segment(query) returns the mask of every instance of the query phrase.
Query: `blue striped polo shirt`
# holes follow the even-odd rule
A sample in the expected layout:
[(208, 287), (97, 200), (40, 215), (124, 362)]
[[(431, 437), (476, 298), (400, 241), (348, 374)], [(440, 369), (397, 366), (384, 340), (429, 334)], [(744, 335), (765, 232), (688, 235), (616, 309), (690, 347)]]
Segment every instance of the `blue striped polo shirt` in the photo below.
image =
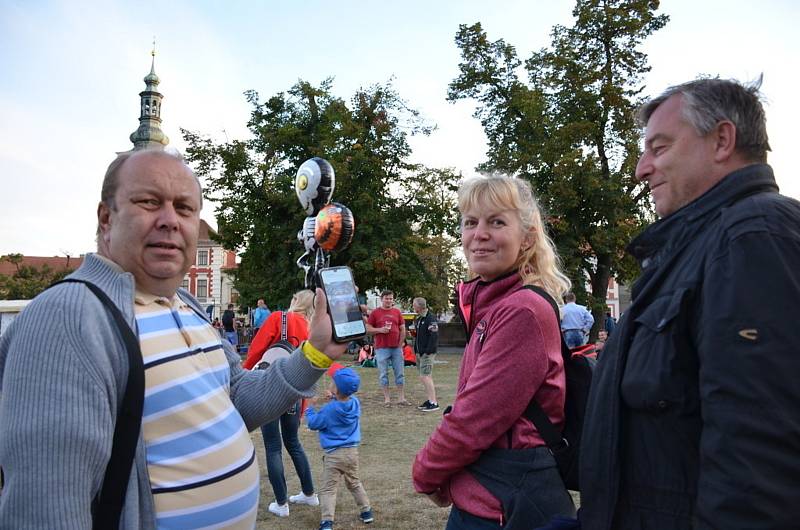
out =
[(259, 496), (259, 473), (253, 445), (242, 418), (230, 400), (230, 375), (228, 362), (216, 330), (176, 296), (171, 300), (137, 291), (135, 299), (136, 320), (145, 369), (145, 399), (142, 425), (151, 487), (154, 498), (158, 528), (193, 529), (252, 529), (255, 525)]

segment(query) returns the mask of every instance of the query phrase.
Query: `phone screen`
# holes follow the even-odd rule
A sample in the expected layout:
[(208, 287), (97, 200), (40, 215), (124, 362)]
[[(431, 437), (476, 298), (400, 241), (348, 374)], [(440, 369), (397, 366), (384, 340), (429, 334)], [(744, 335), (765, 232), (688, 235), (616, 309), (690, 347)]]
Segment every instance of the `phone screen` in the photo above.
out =
[(338, 342), (344, 342), (362, 337), (366, 334), (366, 330), (359, 305), (351, 271), (348, 267), (333, 267), (319, 270), (319, 277), (327, 298), (329, 313), (331, 317), (333, 328), (333, 338)]

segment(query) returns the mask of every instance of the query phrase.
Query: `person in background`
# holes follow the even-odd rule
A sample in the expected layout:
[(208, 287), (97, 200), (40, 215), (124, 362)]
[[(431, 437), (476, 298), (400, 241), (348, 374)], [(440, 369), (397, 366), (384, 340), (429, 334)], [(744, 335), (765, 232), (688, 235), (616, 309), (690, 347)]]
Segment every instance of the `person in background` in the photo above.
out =
[(252, 316), (253, 336), (257, 335), (258, 331), (269, 316), (271, 312), (265, 303), (264, 299), (258, 299), (256, 309), (254, 309)]
[(573, 348), (586, 344), (588, 333), (594, 322), (594, 318), (585, 306), (579, 305), (575, 303), (576, 299), (575, 295), (571, 292), (564, 295), (565, 304), (562, 309), (562, 314), (561, 329), (566, 343), (568, 347)]
[(604, 328), (607, 333), (607, 336), (610, 336), (613, 332), (616, 326), (616, 321), (612, 316), (610, 311), (607, 311), (606, 314), (604, 324)]
[(404, 341), (402, 350), (403, 352), (404, 365), (405, 367), (417, 365), (417, 359), (413, 347), (409, 344), (409, 340), (406, 338)]
[[(260, 426), (266, 454), (268, 477), (276, 499), (268, 505), (268, 511), (279, 517), (289, 516), (289, 503), (317, 506), (319, 501), (315, 491), (311, 469), (305, 452), (298, 435), (301, 412), (301, 404), (299, 400), (277, 419)], [(293, 295), (289, 309), (286, 313), (286, 340), (296, 347), (308, 338), (308, 325), (314, 313), (314, 293), (309, 290), (301, 290)], [(242, 365), (246, 369), (251, 369), (257, 365), (268, 348), (281, 339), (282, 333), (283, 311), (276, 311), (271, 313), (261, 327), (250, 346), (247, 357)], [(288, 496), (282, 456), (282, 445), (286, 448), (300, 480), (301, 490), (297, 495)]]
[(238, 345), (238, 335), (237, 330), (239, 325), (235, 317), (234, 306), (233, 304), (228, 304), (227, 309), (223, 312), (222, 319), (222, 323), (224, 332), (224, 336), (229, 343), (236, 348)]
[(406, 333), (405, 324), (401, 311), (394, 307), (394, 295), (392, 291), (384, 290), (381, 294), (381, 306), (372, 310), (369, 315), (367, 325), (367, 332), (374, 336), (375, 356), (378, 367), (379, 382), (384, 396), (384, 406), (389, 407), (391, 403), (390, 397), (388, 373), (388, 365), (391, 361), (398, 393), (398, 405), (410, 407), (411, 403), (406, 400), (404, 392), (404, 363), (402, 349)]
[(426, 393), (426, 401), (419, 405), (418, 409), (424, 412), (431, 412), (439, 409), (432, 375), (438, 344), (438, 323), (435, 316), (428, 310), (426, 298), (418, 297), (412, 301), (412, 307), (417, 314), (414, 325), (416, 335), (414, 345), (415, 353), (418, 359), (418, 367), (420, 378)]
[(596, 358), (599, 358), (606, 343), (609, 335), (607, 331), (602, 328), (598, 333), (598, 338), (595, 345)]
[(344, 477), (346, 487), (351, 492), (358, 507), (360, 520), (366, 524), (372, 523), (374, 519), (369, 499), (359, 477), (359, 462), (358, 447), (361, 441), (360, 419), (361, 411), (360, 401), (353, 394), (359, 390), (360, 379), (357, 373), (350, 368), (342, 368), (333, 373), (331, 387), (329, 391), (332, 400), (317, 411), (315, 398), (306, 412), (308, 429), (319, 431), (319, 439), (325, 454), (323, 458), (324, 469), (321, 488), (319, 493), (321, 508), (321, 522), (319, 530), (332, 530), (334, 522), (337, 492), (340, 479)]

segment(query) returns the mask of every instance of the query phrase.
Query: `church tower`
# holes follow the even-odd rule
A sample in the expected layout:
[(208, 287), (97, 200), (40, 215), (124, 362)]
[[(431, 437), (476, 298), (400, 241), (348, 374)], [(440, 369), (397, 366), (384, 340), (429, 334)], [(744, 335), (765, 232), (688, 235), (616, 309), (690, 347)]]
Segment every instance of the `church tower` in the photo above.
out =
[(130, 139), (134, 146), (133, 150), (158, 148), (163, 149), (170, 141), (160, 128), (161, 120), (160, 115), (163, 96), (157, 89), (160, 81), (154, 70), (155, 46), (151, 52), (152, 58), (150, 73), (144, 79), (147, 88), (140, 93), (141, 103), (140, 116), (139, 120), (140, 124), (137, 130), (130, 135)]

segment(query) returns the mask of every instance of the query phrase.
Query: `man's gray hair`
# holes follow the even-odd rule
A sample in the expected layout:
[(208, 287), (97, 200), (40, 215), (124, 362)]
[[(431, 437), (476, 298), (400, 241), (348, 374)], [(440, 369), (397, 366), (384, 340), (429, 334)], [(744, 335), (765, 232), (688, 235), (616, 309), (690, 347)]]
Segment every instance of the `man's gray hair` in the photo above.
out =
[(651, 116), (660, 105), (673, 95), (680, 94), (683, 98), (683, 117), (690, 123), (700, 136), (708, 135), (721, 121), (731, 121), (736, 129), (736, 151), (745, 157), (747, 161), (765, 163), (770, 149), (766, 128), (766, 119), (759, 91), (763, 75), (747, 86), (737, 81), (714, 78), (699, 79), (668, 88), (664, 93), (642, 105), (638, 110), (637, 117), (640, 126), (645, 127)]
[[(186, 160), (180, 152), (173, 149), (165, 150), (154, 148), (155, 149), (132, 150), (119, 153), (115, 159), (111, 162), (106, 171), (101, 188), (101, 203), (106, 205), (109, 209), (116, 210), (115, 196), (119, 185), (119, 177), (121, 169), (125, 162), (135, 155), (141, 153), (147, 153), (172, 158), (186, 164)], [(200, 189), (200, 207), (202, 208), (203, 197), (202, 188), (198, 178), (198, 185)], [(99, 244), (100, 225), (98, 224), (96, 234)]]
[(423, 309), (427, 308), (427, 304), (426, 299), (421, 297), (418, 297), (413, 299), (413, 304), (417, 306), (422, 309)]
[[(145, 150), (133, 150), (119, 153), (107, 168), (102, 185), (101, 192), (101, 202), (105, 204), (110, 208), (115, 208), (115, 197), (119, 184), (119, 177), (120, 171), (125, 162), (133, 156), (140, 153), (145, 153), (173, 158), (186, 165), (186, 160), (178, 150), (147, 149)], [(202, 186), (200, 196), (202, 205)]]

